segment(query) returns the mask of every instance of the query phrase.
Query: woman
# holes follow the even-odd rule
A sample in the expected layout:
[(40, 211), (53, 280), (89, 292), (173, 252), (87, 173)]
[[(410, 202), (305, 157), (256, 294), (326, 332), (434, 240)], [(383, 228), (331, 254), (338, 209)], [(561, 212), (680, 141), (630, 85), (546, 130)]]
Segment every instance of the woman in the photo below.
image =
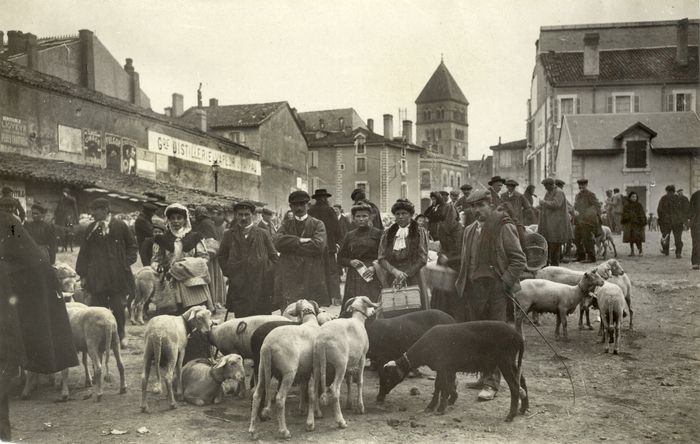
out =
[(430, 193), (431, 205), (426, 209), (425, 214), (428, 220), (427, 228), (431, 238), (435, 240), (439, 239), (438, 229), (441, 223), (445, 221), (459, 221), (456, 212), (454, 205), (446, 204), (443, 195), (439, 192), (435, 191)]
[[(211, 310), (213, 306), (208, 285), (210, 281), (207, 265), (209, 258), (202, 234), (192, 231), (188, 209), (180, 204), (176, 203), (166, 207), (165, 214), (167, 220), (166, 233), (155, 237), (154, 241), (151, 267), (162, 276), (161, 280), (165, 280), (163, 290), (164, 296), (169, 296), (170, 304), (177, 303), (177, 312), (182, 313), (192, 306), (199, 305), (205, 305)], [(159, 311), (165, 307), (158, 307)]]
[(340, 266), (347, 267), (347, 275), (341, 308), (345, 306), (346, 301), (353, 297), (362, 295), (367, 296), (374, 302), (379, 302), (381, 290), (381, 285), (373, 267), (373, 263), (378, 257), (379, 244), (383, 234), (381, 230), (370, 226), (370, 219), (372, 215), (372, 208), (366, 204), (360, 204), (352, 207), (351, 212), (354, 224), (357, 228), (347, 233), (342, 241), (338, 256), (338, 262)]
[(642, 245), (645, 240), (646, 215), (644, 209), (638, 200), (637, 192), (631, 191), (628, 195), (622, 211), (621, 222), (623, 226), (623, 243), (630, 243), (630, 257), (635, 256), (634, 247), (636, 243), (639, 257), (643, 255), (643, 250)]
[(414, 205), (406, 199), (399, 199), (394, 204), (391, 209), (396, 221), (390, 228), (383, 233), (379, 246), (378, 261), (383, 270), (391, 275), (383, 284), (387, 286), (402, 287), (408, 285), (419, 285), (422, 301), (425, 309), (426, 292), (419, 271), (427, 264), (428, 244), (427, 232), (419, 228), (418, 224), (412, 219), (414, 212)]

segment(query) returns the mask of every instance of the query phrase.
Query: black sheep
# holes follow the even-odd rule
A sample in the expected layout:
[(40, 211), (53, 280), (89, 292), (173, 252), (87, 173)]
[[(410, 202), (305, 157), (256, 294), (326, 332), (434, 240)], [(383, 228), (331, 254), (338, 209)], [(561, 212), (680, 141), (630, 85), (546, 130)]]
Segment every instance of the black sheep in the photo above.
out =
[(523, 390), (522, 395), (521, 415), (528, 409), (529, 403), (525, 379), (520, 372), (524, 350), (524, 342), (521, 336), (512, 326), (500, 321), (476, 321), (456, 324), (435, 326), (426, 333), (405, 353), (398, 360), (389, 362), (384, 366), (387, 392), (401, 382), (412, 368), (425, 365), (436, 371), (435, 390), (426, 411), (433, 411), (439, 399), (438, 413), (443, 414), (447, 403), (453, 404), (457, 398), (456, 385), (456, 372), (480, 372), (488, 374), (498, 368), (509, 386), (511, 397), (511, 405), (506, 421), (512, 421), (517, 412), (521, 386)]

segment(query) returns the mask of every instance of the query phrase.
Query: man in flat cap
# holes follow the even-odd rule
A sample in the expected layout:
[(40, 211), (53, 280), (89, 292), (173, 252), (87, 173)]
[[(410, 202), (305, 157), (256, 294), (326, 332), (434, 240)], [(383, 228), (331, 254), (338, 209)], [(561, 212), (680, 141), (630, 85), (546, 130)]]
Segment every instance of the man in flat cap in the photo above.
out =
[(319, 305), (326, 306), (331, 304), (327, 286), (325, 268), (327, 241), (326, 231), (323, 222), (308, 214), (310, 197), (306, 191), (294, 191), (289, 196), (289, 205), (294, 217), (284, 221), (281, 225), (274, 243), (281, 256), (276, 269), (275, 290), (276, 306), (283, 310), (290, 304), (300, 299), (315, 300)]
[(229, 285), (226, 301), (227, 310), (234, 313), (237, 318), (246, 316), (270, 314), (276, 307), (273, 306), (274, 283), (274, 264), (279, 259), (269, 231), (256, 225), (253, 216), (256, 210), (255, 205), (249, 201), (237, 202), (233, 207), (234, 215), (234, 224), (224, 234), (218, 257), (218, 262), (225, 276), (229, 277)]
[[(567, 240), (563, 251), (564, 257), (568, 257), (570, 253), (572, 247), (574, 243), (574, 230), (573, 223), (575, 215), (573, 206), (565, 195), (566, 203), (566, 207), (568, 216), (568, 223), (566, 224), (567, 234)], [(558, 178), (554, 180), (556, 187), (563, 191), (564, 186), (566, 183), (561, 179)]]
[(675, 185), (669, 185), (665, 187), (666, 193), (659, 201), (657, 209), (658, 223), (662, 237), (662, 253), (669, 256), (670, 236), (672, 232), (673, 234), (675, 245), (676, 258), (681, 258), (683, 245), (682, 238), (684, 224), (687, 220), (687, 210), (684, 215), (683, 202), (676, 193)]
[(89, 209), (94, 221), (88, 225), (76, 262), (76, 272), (81, 278), (84, 287), (92, 296), (91, 305), (106, 307), (112, 311), (117, 321), (117, 328), (122, 347), (125, 347), (126, 341), (124, 326), (125, 322), (124, 310), (127, 296), (133, 289), (133, 277), (130, 266), (136, 262), (138, 249), (135, 239), (124, 222), (112, 216), (108, 199), (102, 198), (96, 198), (90, 204)]
[(470, 194), (472, 190), (472, 186), (469, 184), (464, 184), (459, 188), (462, 192), (462, 196), (457, 199), (455, 203), (455, 208), (458, 213), (465, 210), (467, 208), (466, 201)]
[(152, 220), (157, 209), (156, 205), (150, 202), (147, 202), (142, 205), (142, 208), (134, 223), (134, 229), (136, 240), (138, 246), (140, 259), (143, 266), (150, 266), (151, 258), (143, 248), (145, 240), (154, 236)]
[(330, 206), (327, 199), (333, 195), (325, 189), (317, 189), (311, 197), (316, 201), (308, 210), (309, 215), (323, 222), (326, 231), (327, 239), (327, 245), (325, 269), (329, 295), (332, 301), (340, 303), (340, 275), (337, 264), (336, 255), (339, 245), (342, 241), (342, 235), (340, 225), (335, 212)]
[[(351, 193), (351, 198), (353, 201), (353, 205), (368, 204), (372, 209), (372, 214), (370, 220), (372, 226), (381, 230), (384, 230), (384, 228), (382, 220), (381, 215), (377, 206), (367, 198), (364, 189), (358, 188)], [(356, 228), (353, 224), (353, 229)]]
[(545, 194), (539, 202), (540, 206), (540, 216), (538, 226), (538, 233), (544, 237), (548, 244), (548, 265), (553, 266), (558, 266), (560, 262), (561, 245), (569, 241), (570, 233), (570, 222), (567, 210), (567, 200), (565, 194), (560, 188), (556, 187), (554, 179), (550, 178), (546, 178), (542, 182), (546, 190)]
[(494, 209), (500, 206), (500, 193), (503, 185), (505, 181), (501, 176), (496, 175), (491, 178), (488, 182), (489, 187), (488, 190), (491, 196), (491, 204)]
[(274, 215), (273, 211), (267, 208), (263, 208), (261, 214), (261, 219), (258, 223), (257, 226), (262, 229), (268, 232), (273, 240), (277, 230), (273, 224), (272, 219)]
[(516, 189), (518, 182), (512, 179), (509, 179), (505, 181), (506, 190), (500, 197), (502, 204), (509, 214), (518, 228), (521, 238), (524, 238), (525, 231), (524, 228), (524, 220), (527, 214), (531, 213), (531, 206), (527, 199), (519, 192)]
[(57, 239), (55, 229), (53, 225), (48, 223), (44, 220), (47, 210), (45, 207), (36, 202), (31, 209), (32, 220), (25, 223), (25, 228), (39, 248), (42, 252), (43, 256), (52, 266), (55, 262), (57, 250)]
[(600, 227), (600, 222), (601, 204), (594, 193), (587, 189), (588, 183), (588, 179), (582, 178), (577, 181), (580, 192), (576, 195), (574, 205), (574, 237), (577, 253), (577, 259), (583, 263), (592, 263), (596, 262), (596, 257), (594, 239), (596, 233)]
[[(516, 228), (506, 213), (491, 208), (490, 190), (473, 192), (467, 200), (467, 204), (471, 205), (478, 219), (466, 228), (463, 237), (459, 273), (455, 284), (459, 296), (463, 298), (468, 315), (467, 319), (471, 321), (484, 320), (506, 321), (507, 294), (513, 294), (519, 290), (519, 278), (526, 265), (526, 258), (520, 244)], [(500, 382), (500, 373), (497, 369), (493, 374), (482, 374), (478, 383), (473, 387), (482, 389), (477, 397), (485, 402), (494, 398)]]
[(13, 189), (7, 186), (3, 186), (1, 192), (0, 205), (6, 209), (9, 213), (14, 215), (20, 219), (23, 224), (26, 218), (26, 214), (25, 210), (21, 204), (19, 200), (13, 197)]

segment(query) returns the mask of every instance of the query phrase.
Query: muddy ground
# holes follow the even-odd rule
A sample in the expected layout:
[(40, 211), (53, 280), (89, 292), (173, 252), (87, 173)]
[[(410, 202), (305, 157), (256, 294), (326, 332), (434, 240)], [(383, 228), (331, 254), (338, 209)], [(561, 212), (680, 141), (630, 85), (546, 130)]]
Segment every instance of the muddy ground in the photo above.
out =
[[(304, 417), (297, 414), (298, 390), (288, 400), (288, 425), (294, 441), (327, 442), (347, 441), (356, 442), (574, 442), (700, 442), (697, 422), (700, 417), (700, 320), (700, 272), (689, 269), (689, 247), (680, 260), (659, 253), (659, 234), (649, 233), (644, 257), (627, 258), (628, 249), (620, 245), (620, 238), (616, 237), (620, 260), (633, 282), (634, 332), (624, 323), (621, 355), (604, 354), (596, 331), (578, 330), (574, 315), (570, 316), (570, 342), (554, 341), (554, 316), (544, 316), (542, 331), (564, 357), (572, 374), (576, 395), (575, 404), (572, 398), (572, 389), (563, 366), (531, 327), (525, 327), (526, 343), (524, 370), (530, 393), (530, 412), (511, 423), (504, 423), (509, 403), (507, 386), (503, 385), (496, 400), (485, 403), (476, 402), (476, 391), (467, 389), (464, 384), (472, 377), (459, 375), (459, 400), (441, 416), (421, 412), (431, 397), (433, 381), (428, 370), (423, 378), (407, 379), (391, 393), (383, 405), (374, 403), (378, 382), (375, 372), (366, 372), (365, 395), (366, 415), (344, 412), (349, 427), (341, 431), (335, 427), (330, 410), (326, 408), (324, 419), (317, 420), (315, 432), (304, 431)], [(14, 440), (25, 442), (76, 442), (149, 443), (247, 441), (251, 402), (228, 395), (220, 406), (197, 407), (182, 403), (176, 410), (170, 411), (163, 395), (150, 395), (152, 414), (142, 414), (139, 409), (142, 342), (144, 327), (128, 325), (128, 348), (124, 354), (129, 391), (119, 396), (116, 366), (110, 366), (115, 380), (107, 384), (103, 400), (98, 404), (94, 398), (84, 399), (91, 391), (83, 387), (82, 371), (76, 368), (70, 374), (71, 396), (69, 402), (57, 402), (61, 395), (52, 387), (45, 385), (27, 401), (12, 398), (11, 411)], [(261, 425), (261, 440), (274, 442), (277, 438), (275, 422), (269, 421)], [(59, 259), (74, 264), (74, 256), (61, 254)], [(126, 431), (123, 435), (101, 436), (111, 430)], [(686, 245), (690, 245), (689, 233), (685, 231)], [(571, 268), (582, 269), (581, 264), (571, 264)], [(136, 432), (141, 427), (148, 429), (147, 433)], [(418, 395), (409, 394), (416, 387)]]

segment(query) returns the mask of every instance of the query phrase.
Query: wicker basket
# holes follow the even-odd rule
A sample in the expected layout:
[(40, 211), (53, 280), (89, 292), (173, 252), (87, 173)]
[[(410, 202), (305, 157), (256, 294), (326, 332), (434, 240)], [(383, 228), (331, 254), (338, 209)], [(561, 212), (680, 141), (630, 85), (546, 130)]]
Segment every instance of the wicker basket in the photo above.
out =
[(383, 318), (389, 318), (399, 316), (408, 313), (421, 310), (423, 308), (419, 286), (415, 285), (403, 287), (398, 289), (392, 288), (383, 289), (381, 296), (381, 310)]

